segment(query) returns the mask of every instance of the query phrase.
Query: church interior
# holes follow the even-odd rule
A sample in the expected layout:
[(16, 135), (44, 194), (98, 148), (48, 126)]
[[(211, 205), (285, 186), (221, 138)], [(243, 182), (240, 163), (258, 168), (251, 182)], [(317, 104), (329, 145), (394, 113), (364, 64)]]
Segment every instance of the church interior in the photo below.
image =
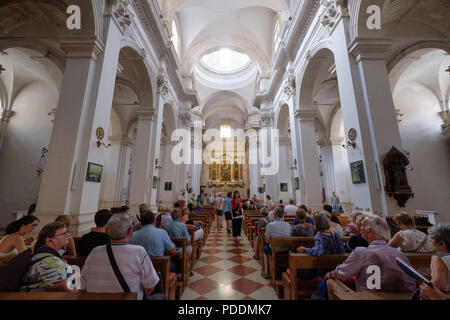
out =
[[(287, 205), (304, 206), (312, 221), (328, 204), (334, 209), (330, 212), (345, 229), (355, 212), (381, 217), (389, 225), (392, 238), (399, 229), (396, 217), (401, 212), (413, 215), (416, 227), (426, 233), (429, 227), (450, 223), (450, 3), (446, 0), (415, 1), (405, 0), (141, 0), (0, 0), (0, 235), (6, 242), (8, 226), (32, 213), (40, 224), (23, 238), (27, 246), (38, 237), (42, 228), (63, 214), (71, 218), (66, 228), (77, 247), (82, 236), (96, 228), (95, 214), (102, 209), (139, 216), (142, 203), (158, 217), (186, 208), (195, 215), (190, 241), (174, 242), (182, 252), (173, 272), (160, 271), (174, 261), (153, 259), (167, 300), (289, 300), (308, 299), (316, 292), (318, 282), (297, 285), (294, 256), (302, 253), (277, 255), (273, 241), (279, 241), (279, 247), (314, 247), (314, 236), (307, 240), (267, 238), (266, 228), (258, 226), (262, 207), (275, 214), (277, 206), (285, 210), (284, 219), (294, 231), (293, 220), (299, 212), (289, 215)], [(231, 231), (231, 220), (217, 213), (227, 211), (221, 201), (239, 191), (242, 217), (239, 242)], [(431, 254), (421, 260), (406, 253), (413, 267), (430, 268)], [(68, 255), (66, 261), (83, 269), (87, 257)], [(0, 294), (0, 299), (27, 299), (20, 295), (10, 296)], [(194, 232), (203, 229), (205, 234), (194, 241)], [(11, 260), (3, 258), (0, 239), (0, 264)], [(65, 299), (60, 295), (33, 299)], [(403, 295), (380, 297), (404, 299)], [(337, 259), (331, 269), (344, 261)]]

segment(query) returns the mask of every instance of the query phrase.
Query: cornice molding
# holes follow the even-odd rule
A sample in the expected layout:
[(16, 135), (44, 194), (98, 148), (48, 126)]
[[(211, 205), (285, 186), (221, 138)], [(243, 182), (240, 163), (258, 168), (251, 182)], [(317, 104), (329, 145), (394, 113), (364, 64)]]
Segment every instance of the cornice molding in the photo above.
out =
[(316, 109), (300, 109), (295, 111), (295, 118), (299, 120), (300, 121), (310, 121), (316, 119), (318, 115), (318, 110)]

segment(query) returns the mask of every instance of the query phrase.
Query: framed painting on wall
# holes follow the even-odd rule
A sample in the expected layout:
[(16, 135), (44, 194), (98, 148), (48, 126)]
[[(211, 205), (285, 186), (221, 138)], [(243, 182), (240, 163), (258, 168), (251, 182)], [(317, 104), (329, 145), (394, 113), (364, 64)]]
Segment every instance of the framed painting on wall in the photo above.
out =
[(102, 170), (103, 166), (101, 165), (89, 162), (88, 163), (88, 164), (86, 176), (86, 181), (99, 183), (101, 182)]
[(358, 161), (350, 163), (350, 165), (352, 181), (353, 184), (366, 183), (365, 178), (363, 162), (361, 159), (360, 161)]
[(165, 182), (165, 186), (164, 190), (167, 191), (171, 191), (172, 189), (172, 182)]
[(286, 183), (280, 183), (280, 192), (287, 192), (288, 190), (288, 184)]
[(153, 189), (156, 189), (157, 187), (158, 178), (159, 177), (155, 176), (153, 178)]
[(299, 190), (300, 185), (299, 181), (299, 177), (295, 177), (295, 190)]

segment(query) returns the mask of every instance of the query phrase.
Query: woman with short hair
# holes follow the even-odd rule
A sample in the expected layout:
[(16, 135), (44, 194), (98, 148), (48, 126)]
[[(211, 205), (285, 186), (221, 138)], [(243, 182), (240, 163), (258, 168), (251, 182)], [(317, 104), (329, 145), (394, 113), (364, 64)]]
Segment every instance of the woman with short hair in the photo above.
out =
[(72, 268), (58, 253), (63, 247), (68, 245), (70, 235), (65, 225), (58, 222), (54, 222), (43, 227), (39, 234), (37, 244), (37, 248), (31, 259), (31, 265), (28, 271), (23, 278), (24, 286), (22, 286), (21, 291), (54, 291), (75, 292), (78, 290), (72, 289), (68, 286), (68, 279), (75, 273)]
[(430, 230), (430, 235), (433, 247), (436, 254), (432, 256), (430, 268), (431, 270), (431, 281), (435, 287), (439, 288), (443, 292), (450, 292), (450, 224), (446, 224), (439, 224), (435, 227)]
[(296, 215), (298, 223), (294, 226), (293, 227), (291, 235), (293, 236), (304, 237), (310, 237), (314, 236), (314, 225), (306, 222), (305, 220), (306, 218), (306, 213), (304, 209), (300, 208), (296, 210)]
[(398, 248), (404, 252), (411, 252), (422, 253), (433, 252), (433, 245), (430, 238), (424, 233), (419, 230), (415, 228), (415, 219), (413, 215), (409, 213), (405, 212), (401, 212), (393, 217), (393, 221), (400, 229), (389, 242), (390, 247)]

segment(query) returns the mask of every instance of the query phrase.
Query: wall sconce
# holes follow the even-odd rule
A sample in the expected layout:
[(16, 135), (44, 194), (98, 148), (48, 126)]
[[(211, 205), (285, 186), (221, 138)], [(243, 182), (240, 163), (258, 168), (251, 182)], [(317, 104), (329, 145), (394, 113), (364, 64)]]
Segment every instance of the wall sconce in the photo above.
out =
[(41, 157), (39, 161), (38, 169), (36, 170), (37, 174), (37, 176), (41, 176), (44, 171), (45, 162), (46, 154), (48, 153), (48, 149), (45, 147), (43, 147), (41, 151)]
[(356, 148), (356, 144), (355, 140), (357, 135), (356, 129), (352, 128), (350, 128), (348, 132), (348, 138), (349, 140), (346, 145), (344, 144), (341, 146), (345, 149), (350, 148), (348, 147), (352, 146), (354, 150)]
[(163, 167), (159, 166), (158, 165), (158, 158), (156, 158), (155, 161), (155, 169), (160, 169)]
[(105, 148), (108, 148), (112, 145), (110, 144), (106, 145), (102, 140), (104, 137), (104, 129), (102, 127), (98, 127), (96, 130), (96, 136), (98, 140), (96, 144), (99, 149), (102, 144)]
[(293, 169), (297, 170), (297, 161), (298, 160), (294, 159), (294, 167), (291, 167), (290, 170), (295, 170)]

